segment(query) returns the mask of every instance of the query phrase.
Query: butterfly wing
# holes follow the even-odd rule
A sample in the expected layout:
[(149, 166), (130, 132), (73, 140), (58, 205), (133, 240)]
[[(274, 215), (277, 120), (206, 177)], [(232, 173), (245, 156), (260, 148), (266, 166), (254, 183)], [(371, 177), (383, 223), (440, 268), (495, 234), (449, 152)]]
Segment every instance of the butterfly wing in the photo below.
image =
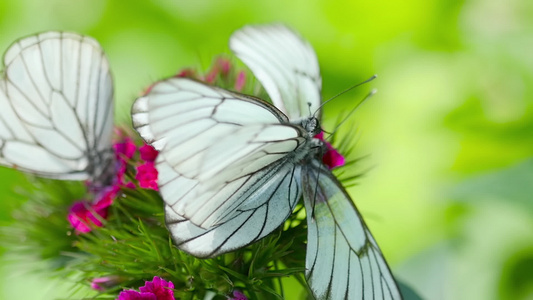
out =
[[(177, 246), (187, 252), (198, 257), (211, 257), (243, 247), (264, 237), (282, 224), (292, 212), (301, 195), (300, 184), (300, 167), (293, 166), (285, 164), (281, 165), (278, 165), (267, 171), (273, 173), (266, 182), (260, 179), (266, 174), (258, 172), (249, 179), (253, 181), (261, 182), (262, 188), (256, 190), (257, 196), (266, 199), (255, 205), (241, 205), (230, 218), (218, 225), (205, 229), (195, 225), (190, 221), (176, 213), (171, 206), (166, 205), (166, 220), (167, 226), (172, 235)], [(182, 177), (171, 183), (178, 189), (189, 191), (197, 186), (195, 182)]]
[[(320, 105), (321, 80), (318, 62), (315, 52), (309, 44), (294, 32), (282, 25), (264, 25), (262, 26), (247, 26), (235, 32), (230, 39), (230, 48), (235, 54), (240, 59), (251, 69), (255, 76), (261, 83), (267, 92), (275, 106), (286, 114), (293, 123), (308, 117), (317, 111)], [(315, 115), (319, 118), (319, 114)]]
[(113, 86), (107, 59), (98, 43), (93, 39), (72, 33), (48, 32), (18, 40), (4, 54), (5, 69), (0, 91), (0, 164), (45, 177), (72, 180), (95, 179), (104, 173), (112, 158), (111, 143), (113, 120)]
[(317, 299), (402, 299), (401, 295), (389, 268), (379, 248), (349, 196), (333, 174), (321, 163), (315, 161), (310, 165), (303, 166), (302, 179), (304, 199), (308, 222), (308, 239), (306, 263), (306, 275), (309, 286)]
[[(173, 78), (158, 83), (152, 87), (147, 95), (136, 100), (133, 109), (133, 117), (134, 127), (146, 141), (160, 151), (157, 163), (159, 174), (158, 182), (163, 198), (175, 213), (187, 219), (201, 228), (208, 229), (226, 222), (240, 214), (242, 210), (253, 209), (270, 203), (272, 199), (287, 198), (287, 192), (285, 188), (276, 189), (273, 195), (268, 195), (267, 190), (274, 186), (286, 186), (286, 177), (280, 175), (292, 173), (295, 167), (293, 154), (306, 144), (305, 131), (301, 127), (289, 124), (286, 116), (274, 107), (263, 101), (217, 88), (187, 78)], [(287, 211), (277, 211), (284, 216), (288, 216)], [(276, 221), (277, 227), (283, 221)]]

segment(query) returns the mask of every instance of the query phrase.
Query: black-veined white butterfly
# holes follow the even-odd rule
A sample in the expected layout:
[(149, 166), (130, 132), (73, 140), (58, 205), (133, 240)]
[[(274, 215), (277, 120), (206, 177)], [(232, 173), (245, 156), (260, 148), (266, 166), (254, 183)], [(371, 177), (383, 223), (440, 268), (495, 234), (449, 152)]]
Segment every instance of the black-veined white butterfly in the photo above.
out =
[(230, 48), (252, 70), (272, 99), (274, 106), (257, 98), (232, 92), (184, 78), (172, 78), (156, 83), (146, 95), (136, 100), (132, 110), (134, 126), (144, 140), (160, 151), (157, 162), (160, 192), (166, 204), (167, 226), (179, 248), (197, 257), (212, 257), (245, 246), (262, 238), (281, 225), (289, 216), (302, 195), (307, 212), (308, 232), (306, 275), (310, 288), (317, 299), (402, 299), (397, 285), (375, 241), (346, 191), (320, 159), (326, 144), (314, 137), (320, 130), (318, 119), (310, 113), (318, 110), (320, 105), (321, 79), (316, 55), (310, 45), (289, 29), (279, 25), (269, 26), (248, 26), (234, 33), (230, 40)]
[(113, 153), (111, 148), (113, 128), (113, 85), (108, 62), (100, 46), (94, 39), (73, 33), (57, 32), (47, 32), (24, 38), (11, 45), (4, 55), (4, 68), (3, 77), (0, 81), (0, 164), (43, 177), (70, 180), (106, 181), (108, 168), (113, 158)]

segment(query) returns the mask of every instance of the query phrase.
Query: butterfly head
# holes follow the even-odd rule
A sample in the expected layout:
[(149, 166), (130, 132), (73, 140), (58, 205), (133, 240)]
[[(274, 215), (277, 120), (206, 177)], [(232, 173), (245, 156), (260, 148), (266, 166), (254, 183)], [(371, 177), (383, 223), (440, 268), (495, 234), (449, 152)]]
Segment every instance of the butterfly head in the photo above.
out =
[(321, 132), (320, 122), (319, 122), (318, 118), (312, 117), (310, 117), (302, 120), (301, 125), (309, 134), (310, 136), (314, 136)]

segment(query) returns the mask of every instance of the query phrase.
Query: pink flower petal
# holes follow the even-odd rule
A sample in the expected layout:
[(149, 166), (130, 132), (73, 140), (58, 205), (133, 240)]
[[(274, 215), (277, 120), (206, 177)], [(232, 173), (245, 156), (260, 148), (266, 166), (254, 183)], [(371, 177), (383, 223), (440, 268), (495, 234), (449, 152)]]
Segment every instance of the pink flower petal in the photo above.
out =
[(133, 142), (131, 138), (126, 138), (123, 142), (114, 144), (113, 147), (114, 148), (117, 159), (121, 160), (130, 159), (133, 157), (137, 148), (135, 144)]
[(193, 69), (187, 68), (185, 69), (184, 69), (177, 74), (176, 77), (181, 77), (194, 78), (198, 77), (196, 75), (196, 73)]
[(96, 209), (103, 209), (109, 207), (117, 196), (120, 191), (120, 187), (115, 185), (113, 186), (108, 186), (101, 191), (96, 197), (96, 203), (92, 206)]
[(141, 159), (147, 162), (154, 162), (158, 154), (158, 151), (156, 150), (151, 146), (147, 144), (146, 144), (139, 148), (140, 154)]
[(325, 144), (327, 148), (327, 150), (324, 154), (322, 158), (323, 163), (328, 166), (329, 169), (332, 169), (341, 166), (345, 164), (345, 158), (328, 142), (324, 140), (324, 134), (322, 130), (321, 132), (314, 136), (316, 138), (322, 140)]
[(325, 164), (331, 169), (341, 166), (345, 165), (345, 159), (337, 150), (332, 147), (328, 147), (328, 150), (324, 155), (322, 159), (324, 164)]
[(218, 58), (216, 62), (216, 64), (219, 68), (222, 75), (225, 76), (228, 74), (231, 68), (231, 61), (225, 58)]
[(67, 218), (70, 223), (77, 233), (86, 233), (91, 231), (93, 226), (101, 227), (103, 225), (100, 219), (105, 219), (107, 216), (107, 207), (96, 207), (92, 205), (86, 201), (76, 201), (71, 207), (68, 214)]
[(147, 281), (144, 286), (139, 288), (140, 292), (152, 293), (156, 296), (157, 300), (173, 300), (175, 299), (173, 290), (174, 286), (172, 282), (168, 281), (168, 282), (159, 277), (155, 276), (152, 281)]
[(244, 71), (240, 71), (237, 76), (237, 78), (235, 83), (235, 87), (234, 87), (236, 91), (241, 92), (244, 87), (246, 80), (246, 74)]
[(125, 290), (120, 293), (117, 299), (118, 300), (160, 300), (156, 298), (158, 297), (152, 293), (142, 293), (132, 290)]
[(233, 298), (230, 298), (230, 300), (248, 300), (248, 298), (241, 292), (237, 290), (234, 290), (233, 293)]
[(91, 288), (98, 291), (103, 291), (108, 288), (112, 287), (118, 284), (119, 278), (118, 276), (105, 276), (107, 277), (94, 278), (91, 283)]
[(147, 162), (137, 167), (137, 173), (135, 179), (139, 182), (139, 186), (143, 188), (148, 188), (156, 190), (158, 190), (157, 182), (158, 176), (158, 172), (154, 165), (155, 164), (151, 162)]

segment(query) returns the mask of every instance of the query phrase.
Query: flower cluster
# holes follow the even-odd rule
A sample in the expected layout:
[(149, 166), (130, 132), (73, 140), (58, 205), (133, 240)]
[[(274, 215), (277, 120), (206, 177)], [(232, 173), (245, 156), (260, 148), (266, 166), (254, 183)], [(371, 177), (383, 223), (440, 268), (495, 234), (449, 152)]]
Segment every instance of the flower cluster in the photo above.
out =
[(139, 186), (143, 188), (152, 189), (157, 191), (158, 189), (157, 183), (158, 173), (157, 169), (155, 167), (154, 163), (158, 153), (152, 146), (146, 144), (139, 148), (141, 160), (145, 162), (137, 167), (137, 173), (135, 179), (139, 182)]
[(155, 276), (152, 281), (147, 281), (144, 286), (139, 288), (139, 291), (131, 290), (125, 290), (120, 293), (117, 300), (175, 300), (174, 291), (173, 293), (174, 286), (171, 281), (166, 281), (159, 277)]
[(88, 183), (88, 189), (95, 194), (94, 201), (88, 201), (84, 200), (76, 201), (71, 207), (67, 218), (70, 223), (77, 233), (86, 233), (91, 231), (94, 226), (99, 227), (103, 226), (103, 222), (107, 217), (107, 212), (114, 199), (118, 196), (122, 188), (134, 189), (137, 185), (127, 179), (126, 173), (138, 149), (139, 152), (141, 164), (136, 167), (136, 173), (135, 177), (140, 187), (149, 189), (158, 190), (157, 181), (158, 173), (154, 165), (158, 153), (152, 146), (144, 144), (142, 147), (137, 147), (131, 138), (127, 137), (121, 141), (113, 145), (116, 166), (115, 167), (116, 173), (110, 185), (102, 187), (95, 187)]
[[(227, 88), (233, 88), (235, 91), (240, 92), (244, 89), (246, 81), (246, 71), (241, 70), (234, 72), (234, 68), (230, 60), (224, 58), (218, 57), (215, 61), (211, 69), (207, 72), (205, 76), (200, 75), (192, 69), (188, 68), (181, 71), (176, 74), (176, 77), (182, 77), (193, 78), (204, 82), (209, 84), (213, 84), (219, 86), (223, 86)], [(147, 93), (150, 89), (148, 87)]]

